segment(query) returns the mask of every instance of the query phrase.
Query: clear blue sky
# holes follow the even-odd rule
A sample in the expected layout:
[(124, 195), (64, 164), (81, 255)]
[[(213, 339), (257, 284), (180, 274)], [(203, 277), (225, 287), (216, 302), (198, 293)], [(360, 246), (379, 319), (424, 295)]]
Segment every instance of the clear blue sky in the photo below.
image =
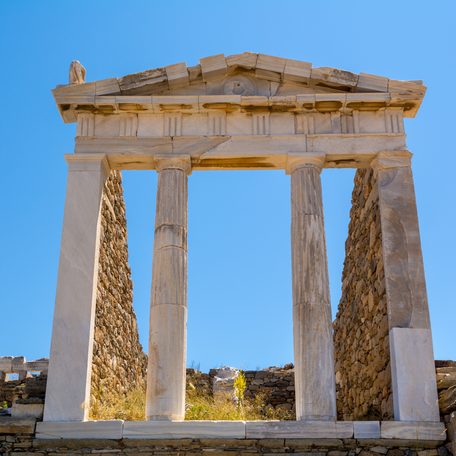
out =
[[(316, 66), (330, 66), (356, 72), (366, 72), (398, 79), (423, 79), (429, 90), (417, 118), (406, 121), (409, 148), (414, 154), (414, 171), (436, 358), (456, 359), (456, 295), (454, 98), (456, 2), (452, 1), (237, 1), (43, 1), (0, 0), (0, 28), (2, 105), (0, 126), (2, 167), (1, 194), (1, 232), (0, 355), (24, 355), (31, 359), (48, 355), (49, 350), (65, 192), (66, 170), (63, 154), (73, 151), (74, 125), (63, 125), (49, 91), (57, 84), (67, 83), (69, 62), (77, 58), (86, 66), (88, 81), (118, 76), (184, 61), (193, 66), (203, 56), (253, 51), (312, 62)], [(282, 172), (242, 172), (195, 172), (189, 177), (189, 296), (188, 363), (206, 369), (228, 364), (246, 369), (286, 363), (292, 359), (289, 178)], [(141, 340), (147, 348), (150, 281), (156, 184), (155, 172), (124, 172), (130, 252), (134, 283), (134, 304), (138, 318)], [(324, 170), (323, 177), (325, 214), (333, 311), (337, 308), (353, 177), (353, 170)]]

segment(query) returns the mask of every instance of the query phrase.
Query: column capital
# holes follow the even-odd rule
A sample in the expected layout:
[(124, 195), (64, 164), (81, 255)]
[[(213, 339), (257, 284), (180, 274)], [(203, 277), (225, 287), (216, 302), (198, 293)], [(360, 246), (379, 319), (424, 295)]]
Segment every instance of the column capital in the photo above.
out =
[(65, 154), (64, 157), (68, 165), (70, 171), (98, 171), (102, 170), (109, 174), (111, 168), (106, 154), (85, 154), (79, 153), (77, 154)]
[(154, 157), (155, 161), (155, 168), (158, 173), (166, 169), (176, 169), (183, 170), (186, 174), (190, 175), (192, 167), (191, 166), (191, 159), (190, 155), (157, 155)]
[(377, 153), (370, 163), (371, 168), (375, 171), (378, 171), (388, 169), (407, 167), (411, 167), (411, 161), (412, 153), (407, 150), (402, 150), (400, 151), (386, 151)]
[(320, 172), (323, 167), (325, 162), (325, 154), (314, 154), (310, 155), (296, 154), (287, 154), (287, 159), (285, 171), (289, 175), (295, 171), (300, 168), (309, 167), (318, 169)]

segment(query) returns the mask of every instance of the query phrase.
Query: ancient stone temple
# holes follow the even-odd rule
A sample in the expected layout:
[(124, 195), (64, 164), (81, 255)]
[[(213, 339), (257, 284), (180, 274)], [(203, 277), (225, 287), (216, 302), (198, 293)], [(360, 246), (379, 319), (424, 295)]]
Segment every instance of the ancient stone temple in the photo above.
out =
[[(327, 68), (313, 68), (310, 63), (251, 53), (228, 56), (220, 55), (200, 59), (200, 64), (189, 68), (183, 63), (121, 77), (87, 83), (79, 62), (73, 62), (71, 84), (57, 87), (53, 94), (64, 122), (78, 123), (74, 154), (65, 155), (68, 165), (68, 178), (44, 421), (37, 426), (38, 436), (94, 436), (110, 438), (146, 438), (156, 436), (248, 438), (394, 438), (432, 440), (445, 440), (444, 424), (440, 423), (430, 325), (411, 164), (411, 153), (406, 146), (403, 118), (416, 115), (426, 90), (421, 82), (392, 80), (384, 77)], [(282, 170), (290, 176), (291, 196), (292, 301), (296, 402), (296, 422), (184, 422), (187, 300), (187, 182), (191, 172), (229, 170)], [(151, 302), (146, 416), (147, 422), (88, 422), (102, 194), (110, 170), (156, 170), (158, 179)], [(383, 289), (372, 295), (372, 319), (378, 309), (385, 322), (384, 335), (388, 340), (385, 364), (378, 362), (368, 381), (381, 373), (391, 381), (391, 401), (371, 390), (386, 412), (375, 421), (351, 400), (338, 400), (344, 420), (337, 420), (335, 364), (337, 368), (339, 394), (350, 394), (368, 386), (356, 384), (350, 373), (350, 350), (375, 350), (378, 344), (365, 346), (359, 341), (368, 340), (367, 322), (355, 343), (342, 330), (351, 321), (354, 297), (363, 287), (350, 289), (354, 276), (364, 277), (364, 270), (357, 268), (357, 252), (347, 252), (343, 299), (336, 324), (337, 360), (334, 351), (320, 175), (323, 168), (359, 168), (375, 183), (366, 195), (375, 206), (371, 213), (359, 207), (359, 224), (351, 228), (354, 237), (365, 221), (378, 220), (381, 242), (374, 246), (381, 255)]]

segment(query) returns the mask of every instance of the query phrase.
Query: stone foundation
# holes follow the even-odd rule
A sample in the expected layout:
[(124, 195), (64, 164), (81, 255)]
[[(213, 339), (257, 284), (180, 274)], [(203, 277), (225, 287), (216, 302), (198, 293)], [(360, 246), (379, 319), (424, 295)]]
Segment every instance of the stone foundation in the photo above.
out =
[(33, 434), (27, 431), (27, 424), (22, 424), (21, 432), (10, 434), (1, 432), (3, 426), (0, 420), (0, 453), (45, 456), (98, 454), (113, 455), (127, 455), (192, 456), (209, 454), (215, 456), (237, 456), (246, 454), (277, 455), (286, 455), (290, 454), (314, 456), (353, 456), (357, 455), (368, 456), (441, 456), (447, 454), (442, 442), (425, 440), (385, 439), (287, 438), (263, 438), (239, 439), (219, 438), (147, 439), (100, 440), (96, 439), (80, 439), (40, 440), (34, 438)]
[(387, 310), (385, 290), (377, 184), (372, 169), (360, 169), (355, 175), (348, 237), (345, 246), (346, 253), (342, 279), (342, 293), (336, 318), (334, 324), (334, 341), (336, 372), (337, 406), (339, 419), (349, 420), (354, 419), (392, 419), (393, 413), (391, 385), (390, 353), (389, 346)]

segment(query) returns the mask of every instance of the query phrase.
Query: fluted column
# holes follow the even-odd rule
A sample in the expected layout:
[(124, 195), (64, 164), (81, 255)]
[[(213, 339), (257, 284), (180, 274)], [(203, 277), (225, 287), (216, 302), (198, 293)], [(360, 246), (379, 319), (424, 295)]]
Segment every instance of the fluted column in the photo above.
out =
[(287, 171), (291, 176), (291, 218), (292, 268), (293, 300), (293, 325), (294, 349), (296, 405), (297, 420), (332, 420), (336, 418), (336, 407), (332, 323), (322, 201), (320, 174), (324, 158), (289, 157)]
[(75, 154), (66, 156), (69, 169), (61, 245), (49, 367), (44, 414), (44, 421), (80, 421), (88, 419), (90, 391), (98, 263), (101, 201), (104, 184), (109, 172), (109, 166), (105, 155), (97, 154)]
[(388, 317), (394, 414), (395, 420), (408, 421), (439, 421), (439, 414), (434, 361), (427, 296), (412, 171), (410, 161), (411, 153), (407, 151), (380, 152), (371, 164), (377, 177), (382, 243), (382, 248)]
[(165, 157), (157, 161), (158, 185), (156, 211), (150, 322), (149, 351), (147, 385), (146, 416), (148, 420), (183, 420), (185, 413), (186, 340), (187, 310), (187, 202), (188, 198), (187, 177), (191, 170), (190, 157)]

